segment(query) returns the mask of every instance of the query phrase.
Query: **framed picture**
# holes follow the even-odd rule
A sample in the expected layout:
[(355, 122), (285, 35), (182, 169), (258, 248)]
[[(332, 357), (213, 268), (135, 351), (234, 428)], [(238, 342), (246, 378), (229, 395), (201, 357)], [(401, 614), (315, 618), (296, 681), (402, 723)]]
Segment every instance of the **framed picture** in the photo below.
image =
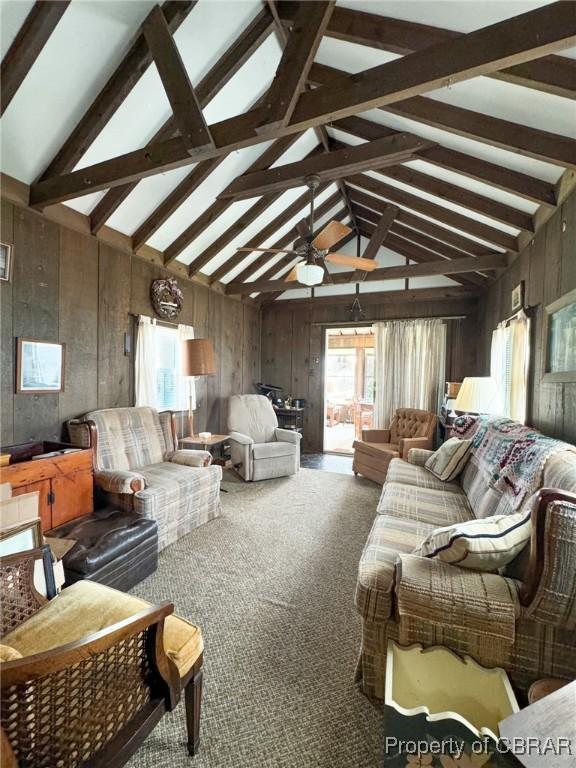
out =
[(0, 281), (10, 281), (13, 250), (12, 244), (0, 243)]
[(20, 552), (36, 549), (42, 546), (43, 542), (41, 526), (41, 520), (38, 518), (0, 531), (0, 555), (4, 556)]
[(523, 308), (524, 304), (524, 281), (522, 281), (512, 290), (511, 297), (511, 309), (512, 313), (516, 312)]
[(61, 343), (43, 341), (19, 337), (17, 345), (17, 373), (16, 392), (22, 394), (35, 394), (56, 393), (64, 391), (64, 377), (65, 345)]
[(562, 297), (545, 308), (545, 343), (544, 358), (545, 364), (543, 380), (549, 382), (576, 382), (576, 289), (569, 292)]

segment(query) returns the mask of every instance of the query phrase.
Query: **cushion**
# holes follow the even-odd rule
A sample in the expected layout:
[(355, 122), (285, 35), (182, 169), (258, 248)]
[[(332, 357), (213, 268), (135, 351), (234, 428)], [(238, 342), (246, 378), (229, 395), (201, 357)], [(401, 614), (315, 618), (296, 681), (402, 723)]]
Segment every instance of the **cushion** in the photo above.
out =
[(200, 450), (182, 449), (183, 450), (178, 450), (170, 457), (170, 461), (177, 464), (194, 467), (201, 467), (208, 466), (212, 460), (212, 456), (209, 451)]
[(355, 602), (358, 610), (365, 620), (376, 622), (385, 622), (391, 617), (395, 567), (399, 554), (412, 552), (414, 547), (422, 543), (434, 527), (414, 520), (401, 520), (381, 515), (375, 519), (360, 561), (356, 590)]
[(406, 485), (387, 481), (384, 486), (377, 510), (381, 514), (396, 518), (409, 519), (428, 524), (436, 528), (471, 519), (473, 515), (465, 495), (461, 492), (456, 494), (453, 490), (438, 490)]
[(366, 453), (375, 457), (380, 457), (384, 453), (390, 453), (397, 457), (399, 456), (399, 448), (398, 444), (390, 443), (381, 443), (361, 441), (354, 441), (353, 446), (354, 450), (357, 450), (361, 452)]
[(407, 485), (444, 491), (451, 491), (455, 493), (462, 494), (462, 489), (460, 485), (457, 481), (447, 482), (440, 481), (431, 473), (422, 466), (414, 465), (398, 458), (390, 463), (387, 476), (388, 481)]
[(0, 662), (6, 662), (16, 660), (22, 658), (22, 654), (14, 648), (8, 645), (0, 644)]
[(296, 444), (283, 441), (274, 441), (269, 443), (255, 444), (252, 447), (252, 455), (255, 460), (281, 457), (286, 456), (294, 456), (298, 450), (298, 446)]
[(472, 440), (462, 440), (454, 437), (449, 439), (441, 445), (425, 463), (425, 468), (441, 481), (451, 481), (460, 475), (468, 459), (472, 444)]
[(531, 508), (525, 508), (522, 512), (506, 515), (500, 515), (489, 518), (472, 520), (435, 530), (413, 553), (421, 556), (438, 559), (451, 564), (482, 571), (495, 572), (509, 563), (517, 556), (529, 541), (531, 536)]
[(165, 436), (157, 410), (147, 407), (121, 407), (94, 411), (86, 414), (84, 418), (95, 422), (98, 430), (97, 449), (97, 457), (98, 469), (129, 470), (163, 461), (166, 450)]
[(228, 431), (237, 432), (252, 437), (255, 443), (266, 443), (274, 440), (274, 432), (278, 424), (277, 416), (269, 399), (263, 395), (252, 394), (248, 395), (234, 395), (230, 397), (228, 411)]
[[(89, 581), (80, 581), (65, 589), (55, 598), (51, 600), (36, 613), (2, 639), (24, 656), (34, 655), (80, 639), (130, 617), (152, 605), (146, 601), (103, 585)], [(166, 616), (164, 627), (164, 645), (167, 655), (174, 661), (181, 677), (185, 676), (203, 651), (201, 630), (186, 620), (174, 615)]]

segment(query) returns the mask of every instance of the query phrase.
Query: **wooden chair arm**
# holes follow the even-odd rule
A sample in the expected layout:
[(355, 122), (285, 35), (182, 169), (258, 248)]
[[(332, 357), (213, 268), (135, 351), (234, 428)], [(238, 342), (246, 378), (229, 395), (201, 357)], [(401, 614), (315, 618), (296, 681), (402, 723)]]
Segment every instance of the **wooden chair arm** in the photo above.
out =
[(0, 638), (10, 632), (39, 610), (48, 600), (38, 592), (34, 584), (34, 569), (36, 560), (45, 558), (45, 549), (39, 548), (29, 550), (8, 555), (0, 558), (0, 596), (1, 600), (0, 613)]

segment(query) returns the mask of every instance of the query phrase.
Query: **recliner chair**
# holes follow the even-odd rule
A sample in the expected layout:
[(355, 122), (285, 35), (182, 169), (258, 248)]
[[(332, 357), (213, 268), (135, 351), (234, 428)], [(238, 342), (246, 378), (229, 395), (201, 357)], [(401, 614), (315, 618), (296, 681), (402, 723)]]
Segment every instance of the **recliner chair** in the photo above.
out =
[(256, 481), (295, 474), (300, 469), (300, 448), (301, 434), (295, 431), (279, 428), (276, 414), (269, 400), (261, 395), (233, 395), (229, 401), (228, 426), (230, 437), (231, 460), (235, 468), (245, 481)]

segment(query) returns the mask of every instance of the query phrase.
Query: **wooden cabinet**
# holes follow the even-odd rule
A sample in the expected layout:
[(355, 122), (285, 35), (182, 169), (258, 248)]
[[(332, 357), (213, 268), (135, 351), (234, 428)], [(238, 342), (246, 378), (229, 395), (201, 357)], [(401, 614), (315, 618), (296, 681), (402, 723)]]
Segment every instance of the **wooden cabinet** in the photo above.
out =
[[(11, 464), (0, 469), (0, 483), (11, 483), (13, 496), (33, 491), (39, 491), (39, 513), (44, 533), (52, 528), (93, 511), (93, 475), (92, 452), (89, 448), (66, 453), (72, 447), (59, 443), (41, 442), (3, 447), (1, 452), (11, 454)], [(54, 454), (43, 458), (32, 458), (44, 454)]]

